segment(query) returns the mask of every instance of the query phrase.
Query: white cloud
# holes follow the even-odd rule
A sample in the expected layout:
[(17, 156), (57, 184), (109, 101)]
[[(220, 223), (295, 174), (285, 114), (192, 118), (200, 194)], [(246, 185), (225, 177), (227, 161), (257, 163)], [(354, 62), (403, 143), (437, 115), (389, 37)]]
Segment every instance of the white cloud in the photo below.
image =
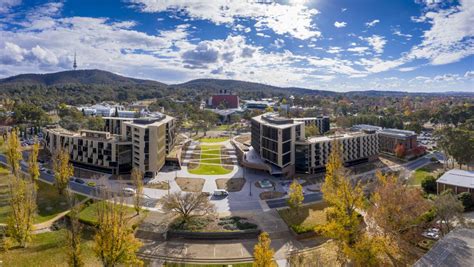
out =
[(387, 42), (383, 36), (376, 35), (372, 35), (372, 36), (360, 39), (367, 41), (370, 46), (372, 46), (372, 47), (376, 53), (380, 54), (383, 52), (386, 42)]
[(183, 11), (191, 17), (200, 19), (209, 20), (217, 24), (233, 24), (237, 18), (243, 18), (252, 19), (256, 21), (255, 28), (268, 28), (281, 35), (288, 34), (299, 39), (308, 39), (312, 37), (319, 37), (321, 34), (312, 23), (313, 16), (319, 13), (316, 9), (309, 8), (303, 4), (306, 1), (294, 1), (289, 4), (284, 4), (268, 1), (268, 3), (255, 1), (227, 0), (163, 0), (159, 1), (153, 0), (131, 0), (130, 2), (138, 7), (144, 12)]
[(438, 65), (453, 63), (473, 54), (474, 54), (474, 26), (474, 0), (460, 0), (460, 4), (446, 9), (428, 10), (419, 21), (429, 22), (432, 25), (430, 29), (424, 32), (422, 43), (414, 47), (409, 54), (410, 59), (422, 58), (430, 60), (431, 64)]
[(347, 23), (345, 22), (340, 22), (336, 21), (334, 24), (335, 27), (337, 28), (341, 28), (346, 27)]
[(330, 48), (326, 50), (327, 53), (336, 54), (337, 54), (343, 51), (344, 50), (340, 47), (336, 47), (330, 46), (332, 47), (328, 47)]
[(11, 10), (10, 9), (21, 4), (21, 0), (1, 0), (0, 3), (0, 14), (3, 13), (7, 13)]
[(392, 32), (393, 34), (397, 36), (404, 37), (409, 40), (413, 37), (411, 34), (406, 34), (400, 33), (402, 32), (398, 29), (394, 29)]
[(370, 28), (371, 27), (375, 26), (376, 24), (380, 22), (380, 20), (376, 19), (374, 20), (373, 20), (369, 22), (367, 22), (365, 23), (366, 27)]
[(348, 48), (347, 51), (351, 52), (362, 53), (367, 51), (368, 49), (369, 51), (369, 47), (350, 47), (352, 48)]

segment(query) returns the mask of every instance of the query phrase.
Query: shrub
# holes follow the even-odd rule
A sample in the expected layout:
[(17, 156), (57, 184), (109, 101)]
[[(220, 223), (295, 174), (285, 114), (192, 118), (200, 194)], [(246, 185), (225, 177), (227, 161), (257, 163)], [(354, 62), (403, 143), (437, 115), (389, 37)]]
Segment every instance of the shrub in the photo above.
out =
[(253, 229), (257, 229), (257, 225), (249, 222), (240, 222), (240, 221), (236, 223), (237, 228), (240, 230), (246, 230)]
[(471, 194), (468, 192), (464, 192), (459, 194), (458, 193), (458, 198), (462, 203), (464, 207), (464, 210), (467, 211), (473, 208), (474, 207), (474, 203), (472, 200)]
[(429, 194), (436, 193), (437, 188), (436, 179), (435, 177), (431, 176), (426, 176), (421, 183), (421, 185), (425, 193)]
[(301, 234), (309, 232), (314, 231), (314, 227), (312, 226), (295, 225), (292, 225), (290, 226), (293, 231), (298, 234)]

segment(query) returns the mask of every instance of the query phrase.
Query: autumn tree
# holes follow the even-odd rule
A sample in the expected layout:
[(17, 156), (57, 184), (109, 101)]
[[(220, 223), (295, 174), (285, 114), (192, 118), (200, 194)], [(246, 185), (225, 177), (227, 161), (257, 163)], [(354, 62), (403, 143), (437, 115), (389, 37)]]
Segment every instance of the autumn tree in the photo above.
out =
[(436, 213), (436, 215), (440, 222), (442, 226), (441, 228), (441, 232), (443, 236), (448, 233), (453, 229), (453, 222), (456, 220), (463, 223), (463, 217), (464, 207), (462, 202), (449, 190), (444, 192), (440, 195), (435, 198), (434, 202), (434, 206)]
[(7, 140), (5, 149), (5, 153), (7, 157), (7, 162), (10, 167), (12, 174), (16, 177), (20, 177), (20, 163), (23, 158), (22, 155), (20, 142), (17, 129), (13, 129), (7, 136)]
[(305, 127), (305, 136), (308, 137), (319, 135), (321, 134), (319, 130), (319, 129), (316, 124), (310, 124), (310, 125)]
[(395, 155), (399, 158), (403, 158), (405, 156), (406, 152), (405, 146), (402, 144), (397, 144), (394, 150)]
[(30, 176), (30, 178), (34, 181), (38, 180), (40, 173), (38, 161), (39, 148), (39, 144), (37, 143), (36, 142), (33, 146), (31, 151), (30, 152), (28, 160), (28, 172)]
[(298, 212), (300, 207), (302, 206), (304, 198), (303, 189), (301, 185), (296, 179), (294, 179), (289, 188), (289, 197), (287, 201), (287, 202), (289, 206), (292, 210), (296, 210)]
[(53, 165), (55, 180), (55, 184), (59, 193), (59, 194), (63, 194), (69, 183), (69, 178), (74, 175), (74, 170), (73, 166), (69, 161), (69, 152), (65, 149), (60, 149), (54, 156), (53, 161)]
[(140, 213), (142, 201), (144, 184), (143, 183), (143, 175), (141, 171), (137, 168), (133, 168), (131, 173), (131, 177), (134, 185), (136, 189), (136, 194), (132, 197), (134, 197), (134, 207), (138, 216)]
[(81, 236), (82, 232), (82, 226), (79, 219), (80, 206), (73, 194), (69, 193), (68, 197), (70, 208), (70, 212), (68, 213), (69, 221), (68, 230), (66, 238), (66, 246), (69, 266), (74, 267), (80, 267), (84, 266), (84, 264), (81, 246), (82, 240)]
[(162, 205), (162, 209), (166, 212), (174, 212), (178, 214), (181, 218), (183, 223), (188, 222), (192, 217), (206, 215), (214, 212), (215, 208), (206, 195), (199, 193), (186, 193), (176, 192), (171, 194), (163, 196), (159, 201)]
[(379, 172), (376, 175), (378, 183), (371, 197), (371, 206), (368, 210), (368, 221), (385, 237), (390, 245), (391, 251), (386, 251), (388, 255), (394, 264), (400, 264), (399, 261), (407, 258), (402, 255), (412, 252), (410, 242), (414, 241), (416, 237), (419, 237), (422, 222), (421, 217), (430, 210), (431, 206), (429, 202), (423, 198), (421, 191), (417, 188), (409, 187), (401, 183), (396, 175), (385, 175)]
[(33, 228), (33, 221), (36, 210), (36, 189), (34, 183), (28, 180), (15, 176), (13, 176), (9, 183), (9, 202), (11, 211), (7, 219), (6, 232), (10, 239), (15, 241), (22, 247), (27, 247), (27, 244), (31, 241), (31, 237)]
[(104, 267), (109, 267), (116, 266), (120, 264), (131, 266), (139, 266), (143, 265), (143, 262), (137, 258), (136, 253), (143, 244), (135, 237), (129, 220), (127, 217), (127, 210), (122, 198), (116, 199), (115, 197), (112, 201), (100, 201), (97, 205), (97, 216), (98, 220), (96, 233), (94, 237), (94, 244), (93, 249), (95, 253), (101, 261)]
[(359, 183), (353, 184), (350, 180), (348, 172), (343, 166), (341, 149), (339, 142), (333, 143), (331, 152), (326, 169), (326, 173), (325, 180), (322, 186), (323, 199), (331, 206), (325, 209), (328, 222), (324, 225), (317, 227), (317, 231), (322, 233), (326, 237), (334, 239), (338, 247), (339, 260), (343, 261), (353, 256), (353, 249), (361, 234), (360, 224), (361, 220), (357, 211), (363, 206), (364, 197), (361, 185)]
[(271, 240), (268, 233), (267, 232), (263, 232), (259, 235), (258, 239), (258, 243), (254, 246), (254, 250), (253, 254), (254, 258), (253, 267), (276, 267), (276, 265), (273, 259), (274, 254), (274, 250), (270, 247), (271, 243)]

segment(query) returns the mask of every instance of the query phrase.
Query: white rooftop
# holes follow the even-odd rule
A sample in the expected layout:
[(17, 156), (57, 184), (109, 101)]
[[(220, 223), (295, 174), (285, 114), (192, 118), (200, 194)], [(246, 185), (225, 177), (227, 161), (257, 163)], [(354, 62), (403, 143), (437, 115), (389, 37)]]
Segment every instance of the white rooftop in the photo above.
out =
[(453, 169), (448, 171), (440, 177), (437, 181), (439, 183), (450, 185), (463, 187), (470, 188), (474, 189), (474, 171), (466, 171), (457, 169)]

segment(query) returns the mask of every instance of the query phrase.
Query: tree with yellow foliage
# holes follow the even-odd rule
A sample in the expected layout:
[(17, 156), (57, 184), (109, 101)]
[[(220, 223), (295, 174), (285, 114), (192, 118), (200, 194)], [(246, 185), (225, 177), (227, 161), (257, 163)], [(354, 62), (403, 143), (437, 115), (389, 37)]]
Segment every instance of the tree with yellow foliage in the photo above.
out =
[(69, 266), (76, 267), (81, 267), (85, 265), (84, 263), (81, 244), (82, 242), (81, 234), (82, 232), (82, 226), (79, 220), (79, 213), (81, 209), (80, 205), (77, 200), (73, 193), (69, 192), (68, 195), (69, 204), (71, 209), (68, 215), (69, 219), (68, 231), (66, 238), (66, 244), (67, 254)]
[(330, 206), (325, 209), (327, 220), (326, 225), (318, 226), (316, 230), (326, 237), (334, 239), (338, 247), (339, 260), (344, 262), (348, 259), (355, 259), (356, 245), (362, 234), (360, 225), (362, 220), (357, 210), (363, 207), (364, 197), (361, 185), (358, 183), (355, 184), (351, 183), (348, 171), (344, 168), (342, 160), (342, 154), (340, 145), (337, 141), (332, 144), (332, 150), (326, 168), (326, 173), (325, 180), (322, 186), (323, 198)]
[(58, 190), (59, 194), (63, 194), (67, 187), (68, 186), (70, 177), (74, 175), (74, 169), (72, 165), (69, 161), (69, 152), (65, 149), (60, 149), (54, 156), (53, 161), (53, 165), (55, 180), (55, 185)]
[(9, 200), (11, 211), (7, 220), (6, 232), (9, 237), (6, 244), (13, 244), (12, 240), (15, 241), (22, 247), (27, 247), (27, 243), (31, 241), (33, 226), (33, 221), (36, 210), (36, 189), (34, 183), (17, 176), (13, 176), (9, 183)]
[(110, 267), (121, 264), (128, 266), (142, 266), (143, 262), (137, 258), (136, 253), (143, 244), (135, 237), (128, 218), (127, 217), (126, 207), (122, 198), (111, 201), (103, 201), (99, 202), (97, 208), (98, 226), (94, 240), (94, 245), (93, 250), (101, 261), (104, 267)]
[(133, 168), (131, 173), (131, 177), (134, 185), (136, 189), (136, 193), (134, 196), (134, 207), (138, 215), (140, 214), (141, 206), (142, 201), (144, 184), (143, 183), (143, 175), (141, 171), (137, 168)]
[(18, 131), (14, 128), (7, 136), (7, 140), (5, 149), (5, 153), (7, 157), (7, 162), (10, 167), (12, 174), (16, 177), (20, 177), (20, 162), (23, 158), (22, 156), (21, 147), (18, 135)]
[(29, 155), (28, 162), (28, 172), (30, 176), (30, 178), (34, 181), (38, 180), (40, 173), (38, 161), (39, 147), (39, 145), (36, 141)]
[(268, 233), (267, 232), (263, 232), (259, 235), (258, 239), (258, 243), (254, 246), (254, 254), (253, 252), (254, 258), (253, 267), (276, 267), (276, 265), (273, 259), (274, 254), (274, 250), (270, 247), (271, 241), (271, 240)]
[(289, 188), (289, 197), (287, 201), (287, 202), (289, 206), (292, 210), (296, 210), (296, 212), (299, 212), (299, 208), (302, 206), (304, 198), (303, 189), (301, 185), (296, 179), (294, 179)]

